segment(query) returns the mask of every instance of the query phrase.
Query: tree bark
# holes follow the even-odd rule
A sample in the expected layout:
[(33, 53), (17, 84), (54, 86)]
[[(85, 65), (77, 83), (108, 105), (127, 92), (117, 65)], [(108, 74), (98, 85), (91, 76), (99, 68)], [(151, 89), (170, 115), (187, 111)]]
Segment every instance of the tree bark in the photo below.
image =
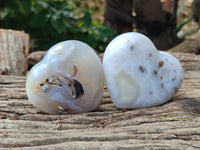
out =
[(116, 29), (118, 34), (125, 33), (123, 32), (128, 32), (132, 31), (132, 26), (134, 21), (134, 17), (132, 15), (132, 6), (133, 1), (131, 0), (105, 0), (105, 4), (104, 17), (105, 15), (104, 25), (105, 25), (114, 29)]
[(177, 16), (178, 0), (167, 0), (166, 3), (166, 7), (164, 10), (160, 0), (135, 0), (134, 2), (136, 14), (136, 18), (132, 16), (132, 12), (133, 0), (105, 0), (105, 4), (104, 17), (105, 15), (104, 25), (105, 25), (114, 29), (116, 29), (118, 34), (120, 34), (126, 32), (130, 32), (134, 29), (132, 28), (133, 24), (137, 24), (137, 32), (143, 33), (151, 39), (158, 49), (165, 50), (166, 50), (172, 47), (181, 42), (183, 41), (177, 37), (177, 32), (176, 28)]
[(200, 1), (198, 0), (193, 0), (193, 8), (192, 6), (193, 12), (193, 18), (200, 26)]
[(136, 0), (135, 7), (136, 13), (137, 27), (137, 31), (146, 35), (151, 39), (158, 49), (165, 50), (166, 50), (181, 42), (176, 35), (177, 33), (176, 29), (177, 15), (176, 16), (178, 5), (178, 0), (167, 0), (166, 2), (166, 6), (165, 11), (162, 7), (162, 3), (158, 0), (150, 0), (152, 1), (146, 0)]
[(29, 35), (19, 31), (9, 30), (0, 29), (0, 74), (3, 75), (26, 75), (27, 70), (28, 66), (28, 62), (29, 44)]

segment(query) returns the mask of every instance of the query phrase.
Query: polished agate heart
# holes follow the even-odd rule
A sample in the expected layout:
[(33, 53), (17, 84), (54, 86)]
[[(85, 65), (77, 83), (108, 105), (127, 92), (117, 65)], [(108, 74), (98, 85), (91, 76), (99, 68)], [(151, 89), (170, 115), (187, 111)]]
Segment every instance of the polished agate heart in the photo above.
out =
[(154, 44), (145, 36), (139, 33), (132, 32), (120, 35), (110, 42), (105, 51), (103, 61), (104, 70), (107, 84), (110, 94), (115, 106), (119, 108), (140, 108), (159, 105), (164, 103), (168, 101), (176, 94), (180, 87), (184, 76), (184, 72), (182, 67), (180, 63), (176, 58), (169, 54), (165, 52), (159, 51), (155, 48)]
[(41, 61), (33, 67), (29, 73), (26, 84), (26, 91), (29, 99), (32, 104), (39, 109), (44, 112), (50, 114), (59, 114), (65, 111), (68, 113), (79, 113), (91, 111), (97, 108), (100, 103), (101, 99), (103, 95), (104, 85), (104, 78), (103, 67), (100, 60), (96, 54), (91, 47), (82, 42), (74, 40), (70, 40), (59, 43), (50, 48), (45, 56), (42, 61)]

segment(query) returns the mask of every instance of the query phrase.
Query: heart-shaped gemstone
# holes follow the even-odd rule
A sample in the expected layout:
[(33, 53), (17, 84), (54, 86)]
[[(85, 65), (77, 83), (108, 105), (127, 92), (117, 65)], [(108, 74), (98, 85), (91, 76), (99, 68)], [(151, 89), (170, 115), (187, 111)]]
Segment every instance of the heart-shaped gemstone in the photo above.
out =
[(143, 35), (139, 33), (133, 32), (121, 34), (110, 42), (105, 51), (103, 61), (104, 70), (107, 84), (110, 94), (115, 106), (119, 108), (140, 108), (159, 105), (164, 103), (171, 99), (175, 95), (179, 89), (181, 85), (184, 76), (184, 72), (182, 67), (179, 61), (173, 56), (165, 52), (158, 51), (150, 39)]
[(84, 43), (79, 41), (73, 40), (58, 43), (50, 48), (43, 59), (30, 70), (27, 80), (26, 85), (26, 91), (29, 99), (31, 103), (42, 111), (51, 114), (58, 114), (66, 111), (69, 113), (79, 113), (91, 111), (97, 108), (100, 103), (101, 99), (103, 95), (104, 85), (104, 80), (103, 67), (100, 60), (96, 54), (91, 47)]

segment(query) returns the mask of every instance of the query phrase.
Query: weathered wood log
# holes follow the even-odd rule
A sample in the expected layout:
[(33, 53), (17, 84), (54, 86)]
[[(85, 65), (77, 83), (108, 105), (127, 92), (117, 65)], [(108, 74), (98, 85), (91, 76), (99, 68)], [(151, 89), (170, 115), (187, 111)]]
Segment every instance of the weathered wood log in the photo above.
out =
[(0, 29), (0, 74), (3, 75), (26, 75), (26, 73), (28, 66), (28, 61), (27, 61), (29, 50), (29, 35), (19, 31), (9, 30)]
[(172, 150), (182, 149), (187, 150), (200, 149), (200, 79), (200, 56), (194, 54), (180, 53), (171, 53), (174, 55), (180, 60), (185, 72), (185, 74), (182, 86), (180, 90), (174, 98), (169, 102), (159, 106), (141, 109), (125, 110), (117, 109), (112, 102), (106, 86), (105, 85), (104, 96), (101, 104), (97, 110), (93, 112), (71, 115), (64, 114), (62, 115), (48, 115), (40, 112), (37, 108), (33, 107), (27, 99), (25, 91), (25, 77), (19, 76), (0, 76), (0, 149), (9, 149), (13, 148), (25, 150), (36, 149), (61, 149), (59, 150), (74, 149), (117, 149), (157, 149)]
[(40, 61), (41, 61), (44, 56), (45, 56), (46, 52), (47, 51), (34, 51), (36, 52), (32, 52), (28, 57), (28, 69), (32, 68), (32, 67)]
[(168, 50), (172, 52), (176, 52), (191, 53), (200, 54), (200, 30), (197, 31), (199, 32), (197, 32), (191, 36), (187, 37), (183, 42), (170, 49)]

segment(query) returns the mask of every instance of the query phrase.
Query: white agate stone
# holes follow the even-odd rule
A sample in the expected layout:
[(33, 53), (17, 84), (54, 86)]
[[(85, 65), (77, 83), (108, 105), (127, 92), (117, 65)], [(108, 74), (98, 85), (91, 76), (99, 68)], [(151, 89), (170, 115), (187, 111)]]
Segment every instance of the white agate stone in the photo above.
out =
[(50, 48), (44, 58), (30, 70), (27, 80), (26, 85), (26, 91), (29, 99), (32, 104), (43, 112), (51, 114), (58, 114), (66, 111), (69, 113), (79, 113), (91, 111), (95, 109), (100, 103), (101, 99), (103, 95), (104, 85), (104, 78), (103, 67), (100, 60), (96, 54), (91, 47), (82, 42), (74, 40), (70, 40), (59, 43)]
[(115, 106), (119, 108), (140, 108), (159, 105), (164, 103), (171, 99), (177, 92), (181, 85), (184, 76), (184, 72), (182, 67), (180, 63), (176, 58), (169, 54), (165, 52), (159, 51), (155, 48), (154, 44), (145, 36), (139, 33), (131, 32), (120, 35), (110, 42), (105, 51), (103, 61), (104, 70), (107, 84), (110, 94)]

